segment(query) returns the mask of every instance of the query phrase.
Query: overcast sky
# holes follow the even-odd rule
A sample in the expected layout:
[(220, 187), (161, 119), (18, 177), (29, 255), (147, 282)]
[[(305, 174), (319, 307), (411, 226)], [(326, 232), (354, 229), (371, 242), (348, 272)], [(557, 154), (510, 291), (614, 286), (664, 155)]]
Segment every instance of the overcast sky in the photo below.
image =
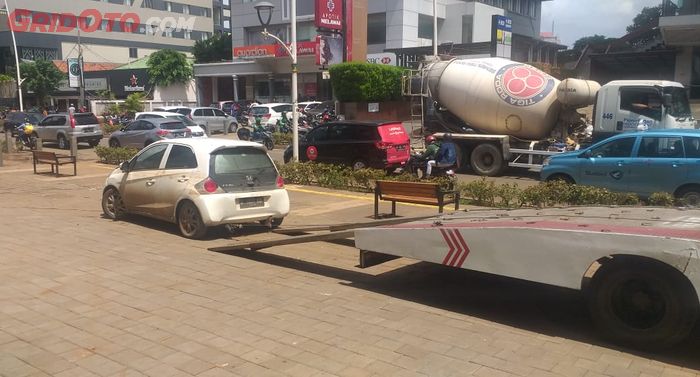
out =
[(558, 36), (563, 44), (570, 46), (581, 37), (598, 34), (608, 37), (620, 37), (626, 34), (626, 27), (632, 23), (632, 19), (646, 6), (655, 6), (660, 4), (662, 0), (554, 0), (542, 2), (542, 20), (541, 31), (551, 31), (554, 20), (554, 33)]

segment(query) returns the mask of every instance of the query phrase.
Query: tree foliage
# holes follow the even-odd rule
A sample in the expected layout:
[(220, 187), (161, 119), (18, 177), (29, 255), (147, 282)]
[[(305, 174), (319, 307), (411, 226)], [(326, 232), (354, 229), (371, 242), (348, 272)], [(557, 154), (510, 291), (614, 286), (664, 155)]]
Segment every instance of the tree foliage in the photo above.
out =
[(588, 36), (580, 38), (574, 43), (573, 50), (577, 50), (580, 51), (584, 49), (588, 45), (592, 45), (607, 44), (615, 40), (615, 38), (609, 38), (605, 36), (596, 34), (592, 36)]
[(401, 78), (403, 70), (398, 67), (360, 62), (349, 62), (334, 65), (330, 67), (331, 83), (334, 91), (339, 101), (352, 102), (374, 102), (395, 100), (401, 98)]
[(223, 33), (221, 34), (217, 33), (208, 39), (196, 41), (193, 48), (193, 53), (195, 57), (195, 61), (198, 63), (207, 63), (224, 61), (228, 61), (232, 60), (232, 38), (230, 33)]
[(134, 113), (143, 111), (144, 107), (143, 101), (145, 98), (145, 94), (136, 92), (128, 95), (124, 102), (120, 106), (122, 111), (128, 113)]
[(66, 75), (59, 70), (51, 61), (45, 60), (38, 60), (34, 62), (24, 62), (20, 64), (20, 74), (24, 81), (22, 86), (35, 94), (39, 105), (43, 105), (47, 103), (47, 99), (51, 93), (57, 90), (61, 81)]
[(171, 49), (164, 49), (151, 54), (147, 62), (147, 70), (151, 84), (162, 86), (167, 86), (176, 83), (185, 83), (193, 77), (193, 70), (191, 65), (184, 54)]
[(658, 21), (662, 13), (663, 8), (661, 4), (653, 7), (644, 7), (640, 13), (633, 19), (633, 24), (629, 25), (626, 29), (629, 34), (633, 32), (650, 26), (654, 26), (658, 25)]

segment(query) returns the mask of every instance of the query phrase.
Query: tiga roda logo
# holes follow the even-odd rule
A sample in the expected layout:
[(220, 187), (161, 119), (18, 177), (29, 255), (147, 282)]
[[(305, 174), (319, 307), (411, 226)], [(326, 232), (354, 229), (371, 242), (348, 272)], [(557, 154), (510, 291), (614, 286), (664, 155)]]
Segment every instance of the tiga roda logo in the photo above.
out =
[(519, 64), (510, 64), (501, 68), (496, 74), (494, 84), (497, 93), (501, 99), (511, 105), (520, 107), (535, 105), (551, 93), (555, 86), (555, 82), (554, 78), (530, 66)]

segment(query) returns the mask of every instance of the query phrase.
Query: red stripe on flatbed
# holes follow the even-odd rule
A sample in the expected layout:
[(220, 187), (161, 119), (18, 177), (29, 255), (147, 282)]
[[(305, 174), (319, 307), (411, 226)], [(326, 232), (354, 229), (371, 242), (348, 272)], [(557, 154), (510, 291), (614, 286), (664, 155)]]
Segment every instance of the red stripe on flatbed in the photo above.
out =
[(593, 232), (597, 232), (643, 236), (650, 236), (665, 237), (685, 239), (700, 241), (700, 230), (668, 228), (653, 226), (633, 226), (611, 225), (572, 222), (568, 221), (557, 221), (546, 220), (542, 221), (492, 221), (461, 223), (445, 223), (437, 227), (431, 223), (420, 223), (414, 224), (408, 223), (389, 226), (383, 228), (405, 228), (413, 229), (436, 228), (441, 229), (478, 228), (482, 229), (497, 228), (516, 228), (546, 230), (559, 230)]

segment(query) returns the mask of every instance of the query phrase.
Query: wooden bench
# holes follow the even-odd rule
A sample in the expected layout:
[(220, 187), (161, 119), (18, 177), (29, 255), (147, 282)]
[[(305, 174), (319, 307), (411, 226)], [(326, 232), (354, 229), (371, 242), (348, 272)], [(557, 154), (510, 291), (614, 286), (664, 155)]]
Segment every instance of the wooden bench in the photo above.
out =
[[(77, 162), (75, 156), (57, 154), (53, 152), (40, 151), (32, 150), (33, 156), (33, 162), (34, 174), (37, 174), (37, 164), (50, 164), (52, 173), (58, 176), (59, 174), (59, 165), (73, 164), (74, 168), (74, 175), (77, 175)], [(55, 171), (53, 170), (55, 165)]]
[(375, 219), (379, 217), (379, 200), (392, 201), (392, 216), (396, 216), (396, 202), (430, 205), (438, 206), (440, 214), (443, 212), (443, 207), (447, 204), (455, 203), (455, 210), (459, 210), (459, 205), (460, 195), (459, 191), (443, 191), (438, 184), (434, 183), (401, 182), (395, 181), (385, 181), (377, 180), (375, 188), (374, 213)]

